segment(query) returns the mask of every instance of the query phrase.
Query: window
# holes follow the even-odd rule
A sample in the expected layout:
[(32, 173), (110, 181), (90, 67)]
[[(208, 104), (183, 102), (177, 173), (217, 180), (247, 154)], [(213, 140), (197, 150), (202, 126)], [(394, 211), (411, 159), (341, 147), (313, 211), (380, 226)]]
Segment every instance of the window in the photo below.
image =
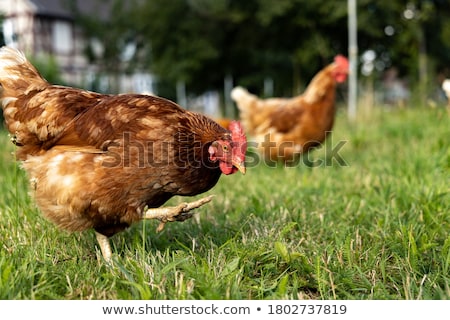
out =
[(13, 21), (10, 19), (5, 19), (3, 22), (3, 27), (2, 25), (3, 32), (3, 36), (4, 44), (8, 45), (9, 46), (16, 47), (17, 45), (17, 37), (14, 31)]
[(69, 22), (61, 21), (55, 21), (52, 26), (52, 34), (53, 48), (56, 53), (64, 54), (68, 54), (72, 52), (73, 48), (73, 37), (71, 24)]

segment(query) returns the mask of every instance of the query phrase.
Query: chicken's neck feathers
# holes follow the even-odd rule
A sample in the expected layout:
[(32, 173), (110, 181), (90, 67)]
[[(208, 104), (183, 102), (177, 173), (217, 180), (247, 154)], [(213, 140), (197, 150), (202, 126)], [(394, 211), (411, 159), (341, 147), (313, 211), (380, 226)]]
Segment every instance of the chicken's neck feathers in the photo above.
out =
[(333, 77), (332, 72), (333, 64), (331, 64), (325, 68), (318, 73), (310, 82), (302, 96), (305, 102), (309, 104), (313, 104), (322, 98), (325, 94), (330, 93), (334, 93), (336, 87), (336, 83)]

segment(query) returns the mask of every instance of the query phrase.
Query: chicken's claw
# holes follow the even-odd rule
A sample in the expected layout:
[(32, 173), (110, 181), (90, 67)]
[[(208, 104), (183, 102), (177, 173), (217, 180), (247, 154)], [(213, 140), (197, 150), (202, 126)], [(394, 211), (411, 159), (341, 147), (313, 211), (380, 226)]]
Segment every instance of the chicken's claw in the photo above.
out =
[(194, 215), (190, 211), (203, 205), (211, 201), (214, 195), (211, 195), (189, 203), (185, 202), (179, 204), (179, 205), (172, 207), (155, 208), (147, 209), (143, 217), (145, 219), (157, 219), (161, 221), (156, 230), (158, 232), (163, 230), (166, 223), (176, 221), (184, 221), (192, 217)]

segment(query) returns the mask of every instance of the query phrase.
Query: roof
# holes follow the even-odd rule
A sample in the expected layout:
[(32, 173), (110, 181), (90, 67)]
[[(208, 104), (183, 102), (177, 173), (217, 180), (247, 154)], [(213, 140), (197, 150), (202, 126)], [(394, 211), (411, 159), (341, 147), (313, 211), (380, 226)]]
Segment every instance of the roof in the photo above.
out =
[(35, 6), (36, 10), (36, 14), (41, 15), (48, 16), (63, 17), (68, 18), (72, 17), (72, 14), (64, 4), (65, 0), (30, 0), (31, 3)]
[[(71, 5), (72, 1), (68, 0), (29, 0), (35, 7), (35, 12), (37, 15), (51, 17), (59, 18), (72, 19), (74, 15)], [(94, 14), (98, 15), (102, 19), (106, 19), (108, 15), (110, 6), (112, 0), (73, 0), (75, 6), (79, 9), (81, 13), (86, 14)]]

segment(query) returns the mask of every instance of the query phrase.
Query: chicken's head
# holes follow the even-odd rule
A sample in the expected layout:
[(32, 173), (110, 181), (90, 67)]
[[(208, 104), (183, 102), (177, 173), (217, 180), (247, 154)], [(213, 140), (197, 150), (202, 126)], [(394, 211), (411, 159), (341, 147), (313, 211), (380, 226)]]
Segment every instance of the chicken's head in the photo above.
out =
[(342, 55), (337, 55), (334, 59), (335, 68), (334, 69), (333, 74), (336, 81), (336, 82), (341, 83), (345, 81), (346, 81), (349, 71), (349, 62), (347, 58)]
[(247, 145), (247, 141), (241, 125), (238, 121), (232, 121), (229, 126), (231, 134), (226, 134), (223, 139), (215, 140), (208, 149), (209, 155), (209, 159), (214, 162), (219, 161), (220, 170), (227, 175), (237, 172), (238, 170), (245, 175), (246, 170), (245, 165), (245, 157)]

